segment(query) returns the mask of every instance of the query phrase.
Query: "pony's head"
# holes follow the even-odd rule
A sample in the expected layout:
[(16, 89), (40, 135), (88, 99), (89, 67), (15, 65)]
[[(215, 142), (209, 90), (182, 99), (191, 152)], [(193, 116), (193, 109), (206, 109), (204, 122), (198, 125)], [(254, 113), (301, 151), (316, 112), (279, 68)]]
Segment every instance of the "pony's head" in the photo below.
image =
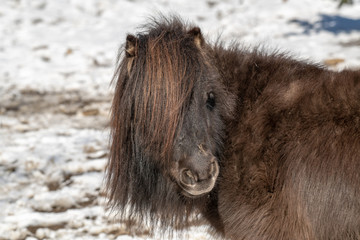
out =
[(120, 55), (120, 62), (115, 76), (117, 81), (112, 107), (111, 130), (112, 137), (109, 163), (107, 167), (107, 187), (111, 204), (122, 209), (127, 206), (131, 214), (144, 216), (149, 214), (168, 225), (169, 220), (179, 222), (190, 213), (195, 202), (207, 195), (215, 188), (220, 169), (219, 159), (221, 155), (225, 128), (224, 122), (231, 114), (234, 100), (224, 87), (210, 55), (210, 47), (205, 41), (198, 27), (189, 27), (176, 17), (150, 23), (142, 33), (126, 36), (125, 53)]

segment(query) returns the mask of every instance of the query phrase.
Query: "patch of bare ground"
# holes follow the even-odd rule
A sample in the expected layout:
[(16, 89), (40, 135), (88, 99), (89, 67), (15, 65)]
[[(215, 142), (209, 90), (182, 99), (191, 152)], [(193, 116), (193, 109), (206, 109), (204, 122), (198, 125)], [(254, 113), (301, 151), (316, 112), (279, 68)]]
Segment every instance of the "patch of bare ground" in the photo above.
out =
[(55, 114), (60, 113), (71, 116), (81, 112), (85, 116), (92, 116), (101, 114), (104, 111), (95, 106), (103, 104), (108, 106), (111, 101), (111, 96), (109, 95), (95, 96), (97, 97), (90, 96), (78, 91), (54, 92), (43, 92), (33, 89), (22, 89), (20, 92), (2, 100), (0, 107), (2, 113), (13, 114), (30, 114), (50, 112)]
[(15, 127), (4, 122), (0, 123), (2, 128), (13, 128), (19, 132), (25, 132), (37, 130), (49, 126), (64, 123), (68, 123), (71, 127), (79, 129), (96, 129), (103, 130), (108, 127), (108, 119), (111, 102), (111, 93), (100, 95), (88, 95), (84, 92), (78, 91), (47, 91), (43, 92), (33, 89), (24, 89), (15, 94), (8, 94), (5, 96), (0, 96), (0, 114), (12, 118), (16, 118), (20, 124)]

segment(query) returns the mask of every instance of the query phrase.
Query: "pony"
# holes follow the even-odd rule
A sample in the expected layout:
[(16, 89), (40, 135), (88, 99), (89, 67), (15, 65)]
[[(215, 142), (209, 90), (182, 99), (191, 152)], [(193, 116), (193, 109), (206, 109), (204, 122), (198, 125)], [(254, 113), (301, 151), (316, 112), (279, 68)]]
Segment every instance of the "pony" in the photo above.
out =
[(258, 49), (246, 49), (236, 44), (228, 46), (219, 41), (212, 44), (204, 39), (200, 28), (185, 22), (178, 17), (162, 17), (150, 21), (135, 35), (129, 34), (126, 38), (125, 46), (121, 48), (114, 77), (116, 83), (111, 112), (111, 134), (109, 159), (106, 170), (106, 190), (109, 206), (120, 213), (121, 218), (136, 219), (140, 224), (150, 220), (151, 226), (163, 230), (190, 226), (194, 219), (205, 219), (213, 231), (214, 235), (233, 240), (308, 239), (360, 239), (360, 72), (347, 70), (339, 72), (330, 71), (319, 65), (295, 59), (279, 52), (267, 53)]

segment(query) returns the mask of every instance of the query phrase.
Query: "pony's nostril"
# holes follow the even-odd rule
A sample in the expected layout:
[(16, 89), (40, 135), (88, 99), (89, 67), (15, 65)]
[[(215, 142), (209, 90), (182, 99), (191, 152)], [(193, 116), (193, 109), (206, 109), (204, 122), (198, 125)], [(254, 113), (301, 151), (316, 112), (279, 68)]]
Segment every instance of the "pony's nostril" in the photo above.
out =
[(210, 176), (211, 177), (216, 174), (217, 169), (217, 165), (215, 161), (211, 163), (210, 170), (209, 174)]
[(196, 183), (198, 180), (197, 176), (192, 171), (188, 169), (186, 169), (182, 171), (181, 176), (181, 181), (184, 183), (182, 184), (191, 185), (197, 184)]

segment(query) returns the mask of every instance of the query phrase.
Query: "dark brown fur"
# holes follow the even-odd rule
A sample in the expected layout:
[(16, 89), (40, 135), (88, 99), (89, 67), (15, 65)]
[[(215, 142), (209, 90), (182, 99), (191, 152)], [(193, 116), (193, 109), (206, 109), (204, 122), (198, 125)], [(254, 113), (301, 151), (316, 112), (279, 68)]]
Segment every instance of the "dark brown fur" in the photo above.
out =
[[(209, 45), (202, 37), (199, 29), (188, 26), (175, 17), (152, 22), (144, 32), (135, 36), (128, 36), (126, 57), (122, 58), (116, 74), (117, 82), (112, 109), (112, 140), (109, 164), (107, 168), (107, 187), (110, 205), (122, 212), (127, 209), (127, 217), (146, 218), (163, 227), (187, 225), (192, 212), (199, 213), (207, 219), (217, 232), (231, 239), (360, 239), (360, 72), (351, 71), (333, 72), (316, 65), (291, 59), (281, 54), (266, 54), (257, 50), (249, 51), (233, 46), (226, 49), (219, 44)], [(178, 135), (189, 125), (184, 119), (193, 98), (194, 89), (206, 88), (207, 80), (216, 93), (219, 120), (215, 120), (216, 133), (209, 132), (217, 137), (213, 151), (220, 167), (220, 172), (213, 190), (207, 194), (196, 197), (184, 196), (172, 174), (173, 155), (178, 143)], [(193, 124), (203, 127), (196, 120)], [(198, 88), (199, 82), (206, 84)]]

